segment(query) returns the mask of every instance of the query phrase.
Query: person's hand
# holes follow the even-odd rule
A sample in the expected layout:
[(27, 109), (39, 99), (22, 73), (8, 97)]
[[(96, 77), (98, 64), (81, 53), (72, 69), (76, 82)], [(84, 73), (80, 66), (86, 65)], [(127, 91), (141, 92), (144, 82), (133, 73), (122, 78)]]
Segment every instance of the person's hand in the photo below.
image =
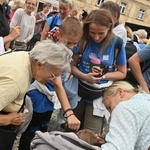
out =
[(148, 87), (147, 84), (142, 84), (144, 85), (139, 85), (142, 87), (142, 91), (143, 90), (147, 93), (149, 94), (150, 92)]
[(102, 68), (101, 68), (97, 66), (93, 66), (91, 70), (92, 70), (92, 72), (98, 73), (98, 77), (101, 77), (102, 75), (102, 70), (103, 72)]
[(96, 140), (97, 138), (98, 143), (102, 144), (100, 145), (105, 144), (105, 141), (96, 134), (95, 135)]
[(8, 114), (8, 118), (10, 118), (10, 123), (8, 124), (17, 125), (21, 125), (25, 120), (25, 113), (21, 113), (13, 112)]
[(16, 26), (16, 28), (15, 26), (9, 34), (9, 36), (11, 40), (9, 41), (12, 41), (16, 39), (20, 36), (21, 32), (20, 26)]
[(86, 81), (92, 84), (99, 82), (102, 78), (103, 77), (99, 77), (99, 73), (95, 72), (91, 72), (87, 74), (86, 75), (85, 81)]
[[(75, 130), (75, 131), (78, 131), (80, 127), (80, 121), (75, 116), (73, 113), (68, 114), (67, 116), (69, 116), (69, 117), (67, 118), (67, 124), (69, 129)], [(73, 114), (72, 116), (71, 114)], [(70, 115), (70, 116), (69, 115)]]
[(47, 33), (48, 40), (49, 39), (53, 41), (56, 42), (59, 40), (59, 28), (56, 27), (55, 29)]

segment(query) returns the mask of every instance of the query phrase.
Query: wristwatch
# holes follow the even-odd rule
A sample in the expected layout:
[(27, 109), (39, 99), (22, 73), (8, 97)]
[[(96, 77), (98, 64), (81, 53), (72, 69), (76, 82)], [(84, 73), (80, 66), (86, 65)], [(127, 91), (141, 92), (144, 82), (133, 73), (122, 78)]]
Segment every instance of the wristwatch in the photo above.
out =
[(102, 79), (105, 79), (107, 77), (104, 75), (103, 74)]

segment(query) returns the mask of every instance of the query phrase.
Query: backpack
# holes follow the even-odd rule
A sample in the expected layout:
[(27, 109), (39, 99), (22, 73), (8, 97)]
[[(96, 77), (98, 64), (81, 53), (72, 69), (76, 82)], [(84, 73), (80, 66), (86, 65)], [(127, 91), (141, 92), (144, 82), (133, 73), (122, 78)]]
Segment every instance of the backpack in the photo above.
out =
[(136, 47), (133, 43), (133, 41), (127, 41), (127, 43), (125, 47), (126, 52), (127, 64), (127, 74), (125, 78), (123, 79), (126, 81), (127, 81), (134, 86), (138, 85), (138, 84), (132, 73), (128, 63), (128, 59), (134, 54), (137, 52), (137, 48)]
[(10, 30), (9, 23), (8, 25), (8, 20), (6, 12), (5, 5), (3, 4), (4, 5), (0, 5), (0, 36), (4, 37), (8, 35)]
[[(126, 52), (126, 56), (127, 60), (135, 53), (137, 52), (137, 48), (136, 47), (133, 43), (133, 41), (127, 41), (127, 43), (125, 47)], [(128, 62), (127, 63), (127, 67), (129, 67)]]

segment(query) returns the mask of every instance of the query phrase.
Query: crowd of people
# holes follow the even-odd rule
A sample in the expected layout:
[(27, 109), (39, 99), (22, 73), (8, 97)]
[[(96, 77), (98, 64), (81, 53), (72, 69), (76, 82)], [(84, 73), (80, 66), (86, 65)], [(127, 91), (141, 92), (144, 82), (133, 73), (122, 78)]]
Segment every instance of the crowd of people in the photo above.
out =
[[(150, 45), (146, 45), (147, 39), (147, 32), (142, 29), (134, 32), (128, 27), (121, 23), (120, 16), (120, 8), (117, 3), (110, 1), (102, 3), (99, 9), (88, 12), (84, 10), (79, 19), (77, 18), (78, 8), (72, 0), (59, 0), (59, 12), (52, 14), (51, 10), (52, 4), (44, 2), (43, 9), (35, 14), (34, 12), (38, 4), (38, 0), (26, 0), (24, 5), (20, 0), (12, 0), (9, 6), (4, 0), (0, 0), (0, 71), (0, 141), (0, 149), (11, 150), (17, 135), (21, 135), (19, 146), (19, 150), (35, 150), (41, 148), (46, 149), (59, 149), (60, 147), (72, 149), (95, 149), (110, 150), (125, 149), (129, 150), (133, 149), (138, 150), (148, 150), (150, 146), (150, 98), (149, 94), (150, 84)], [(55, 109), (59, 109), (60, 120), (67, 125), (63, 134), (60, 132), (48, 133), (47, 129), (52, 114)], [(77, 83), (72, 85), (75, 96), (73, 100), (66, 90), (65, 83), (74, 81)], [(136, 81), (136, 86), (131, 83), (127, 80), (128, 70), (132, 73), (133, 77)], [(59, 143), (55, 144), (51, 141), (43, 142), (45, 138), (60, 140), (66, 144)], [(136, 50), (128, 55), (127, 46), (130, 42)], [(105, 133), (105, 128), (110, 129)], [(42, 146), (37, 142), (42, 141)], [(72, 92), (69, 86), (68, 91)], [(74, 146), (77, 142), (79, 145)], [(46, 147), (42, 147), (45, 143)]]

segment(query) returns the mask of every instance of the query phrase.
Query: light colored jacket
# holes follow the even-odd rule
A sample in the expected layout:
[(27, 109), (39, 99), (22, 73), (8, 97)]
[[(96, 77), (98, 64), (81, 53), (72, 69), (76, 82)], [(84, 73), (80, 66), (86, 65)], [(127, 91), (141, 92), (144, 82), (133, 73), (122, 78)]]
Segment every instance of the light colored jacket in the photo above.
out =
[(84, 141), (78, 138), (76, 134), (72, 132), (61, 132), (57, 131), (49, 132), (42, 133), (41, 131), (37, 131), (35, 136), (31, 142), (30, 149), (31, 150), (100, 150), (100, 147), (91, 145)]

